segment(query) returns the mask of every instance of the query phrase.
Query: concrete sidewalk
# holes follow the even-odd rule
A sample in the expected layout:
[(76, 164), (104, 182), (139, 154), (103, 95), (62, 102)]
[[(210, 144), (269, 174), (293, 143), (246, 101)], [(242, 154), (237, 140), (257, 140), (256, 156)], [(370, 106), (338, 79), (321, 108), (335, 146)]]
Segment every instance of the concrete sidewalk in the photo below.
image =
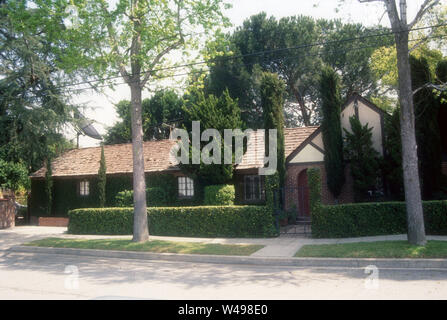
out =
[[(276, 238), (201, 238), (179, 237), (171, 237), (151, 236), (151, 239), (182, 242), (196, 242), (209, 243), (232, 244), (255, 244), (264, 245), (265, 247), (252, 254), (251, 257), (266, 258), (288, 258), (293, 257), (298, 250), (304, 245), (313, 244), (331, 244), (361, 242), (370, 242), (392, 240), (407, 240), (407, 235), (391, 235), (387, 236), (364, 237), (354, 238), (330, 239), (314, 239), (302, 237), (281, 236)], [(67, 228), (61, 227), (49, 227), (23, 226), (5, 230), (0, 230), (0, 250), (7, 250), (15, 246), (19, 246), (24, 243), (49, 237), (54, 237), (74, 239), (101, 239), (110, 238), (131, 239), (131, 236), (81, 235), (72, 235), (66, 234)], [(427, 240), (440, 240), (447, 241), (447, 236), (428, 236)]]

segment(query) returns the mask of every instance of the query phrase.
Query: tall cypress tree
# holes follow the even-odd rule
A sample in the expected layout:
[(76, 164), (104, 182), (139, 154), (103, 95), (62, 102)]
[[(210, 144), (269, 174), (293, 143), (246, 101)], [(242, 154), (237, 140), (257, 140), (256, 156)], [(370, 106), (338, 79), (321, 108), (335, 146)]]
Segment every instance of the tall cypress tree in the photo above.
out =
[(418, 156), (420, 164), (420, 168), (422, 184), (422, 194), (424, 199), (431, 199), (440, 188), (441, 166), (441, 145), (438, 121), (439, 105), (436, 101), (431, 88), (422, 86), (432, 82), (432, 78), (427, 60), (424, 58), (416, 58), (412, 56), (410, 59), (412, 78), (413, 90), (419, 89), (413, 96), (415, 109), (416, 125), (416, 136), (418, 148)]
[(322, 103), (322, 115), (323, 117), (321, 125), (325, 152), (324, 159), (327, 178), (327, 184), (330, 191), (336, 199), (340, 194), (345, 181), (343, 157), (343, 142), (340, 118), (341, 106), (341, 98), (340, 93), (339, 78), (335, 71), (329, 67), (324, 67), (320, 79), (320, 91)]
[(106, 198), (106, 162), (104, 152), (104, 146), (101, 146), (101, 153), (100, 166), (98, 172), (98, 189), (99, 207), (103, 207), (105, 206)]
[[(263, 73), (261, 85), (260, 89), (261, 93), (261, 104), (263, 109), (264, 129), (277, 129), (277, 169), (279, 177), (279, 185), (282, 189), (284, 185), (286, 169), (285, 168), (285, 157), (284, 134), (284, 128), (285, 124), (284, 119), (284, 113), (283, 108), (284, 104), (285, 86), (284, 82), (280, 80), (277, 74), (269, 73)], [(267, 153), (269, 145), (268, 146), (269, 139), (267, 134), (265, 141), (266, 151)]]
[(46, 210), (48, 215), (51, 215), (52, 209), (53, 199), (52, 195), (53, 191), (53, 183), (52, 172), (51, 159), (48, 157), (46, 161), (45, 185), (45, 189), (47, 200), (47, 206)]

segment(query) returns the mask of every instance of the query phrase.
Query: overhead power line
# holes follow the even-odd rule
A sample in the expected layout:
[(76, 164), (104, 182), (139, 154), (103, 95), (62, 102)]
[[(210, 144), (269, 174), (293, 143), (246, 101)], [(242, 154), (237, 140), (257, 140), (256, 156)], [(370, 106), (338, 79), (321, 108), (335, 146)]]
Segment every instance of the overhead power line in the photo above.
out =
[[(408, 31), (402, 30), (400, 31), (390, 31), (382, 33), (366, 35), (344, 39), (312, 43), (289, 47), (268, 50), (264, 50), (251, 53), (231, 56), (219, 57), (217, 58), (179, 65), (161, 68), (142, 71), (138, 74), (140, 75), (183, 68), (193, 67), (194, 66), (215, 63), (238, 59), (246, 57), (265, 55), (282, 52), (319, 47), (327, 45), (334, 45), (377, 37), (384, 37)], [(68, 87), (99, 82), (102, 82), (123, 77), (120, 75), (85, 81), (57, 86), (58, 89)], [(435, 25), (416, 28), (409, 30), (411, 32), (442, 27), (447, 25), (447, 23)], [(129, 74), (130, 78), (136, 74)]]

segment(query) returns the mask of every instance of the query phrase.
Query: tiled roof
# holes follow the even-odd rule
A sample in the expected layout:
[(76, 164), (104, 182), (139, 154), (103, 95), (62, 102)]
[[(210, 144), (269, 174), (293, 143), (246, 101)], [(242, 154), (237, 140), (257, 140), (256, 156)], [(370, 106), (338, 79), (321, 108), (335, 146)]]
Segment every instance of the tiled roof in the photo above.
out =
[[(56, 177), (94, 175), (98, 174), (101, 151), (101, 147), (92, 147), (88, 148), (74, 149), (66, 152), (59, 157), (52, 161), (52, 175)], [(161, 140), (159, 141), (145, 141), (143, 146), (145, 162), (145, 172), (156, 172), (178, 169), (170, 159), (170, 151), (177, 141), (169, 140)], [(132, 173), (133, 160), (132, 157), (132, 144), (121, 144), (104, 146), (104, 153), (106, 161), (107, 174)], [(30, 176), (33, 177), (44, 177), (47, 169), (44, 167)]]
[[(264, 136), (264, 132), (259, 130), (253, 132), (249, 140), (247, 150), (242, 159), (241, 163), (236, 166), (237, 171), (238, 170), (257, 168), (263, 167), (264, 156), (265, 152)], [(284, 134), (285, 140), (285, 156), (286, 158), (295, 150), (313, 133), (320, 127), (315, 126), (310, 127), (285, 128)]]

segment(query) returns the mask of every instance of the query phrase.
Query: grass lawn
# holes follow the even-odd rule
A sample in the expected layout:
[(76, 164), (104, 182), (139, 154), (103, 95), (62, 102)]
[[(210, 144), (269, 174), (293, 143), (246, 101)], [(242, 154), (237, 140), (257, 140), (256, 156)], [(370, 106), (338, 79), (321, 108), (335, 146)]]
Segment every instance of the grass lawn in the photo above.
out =
[(135, 243), (130, 240), (122, 239), (97, 239), (93, 240), (83, 239), (46, 238), (23, 244), (29, 246), (68, 248), (92, 249), (131, 251), (163, 253), (198, 254), (223, 255), (248, 256), (264, 247), (263, 245), (238, 245), (216, 244), (189, 242), (175, 242), (169, 241), (153, 240), (143, 243)]
[(337, 244), (313, 245), (304, 245), (295, 255), (295, 257), (320, 257), (343, 258), (447, 258), (447, 241), (428, 241), (425, 247), (411, 245), (406, 241), (380, 241), (378, 242), (372, 242)]

